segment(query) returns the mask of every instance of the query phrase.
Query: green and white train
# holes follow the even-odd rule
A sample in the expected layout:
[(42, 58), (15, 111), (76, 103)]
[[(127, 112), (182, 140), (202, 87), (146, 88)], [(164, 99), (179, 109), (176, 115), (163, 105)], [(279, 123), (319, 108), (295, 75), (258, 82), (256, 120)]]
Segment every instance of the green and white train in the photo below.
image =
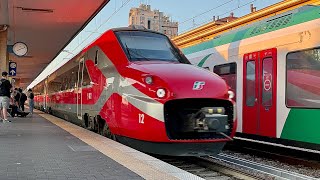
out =
[(320, 6), (305, 6), (300, 8), (277, 15), (228, 32), (208, 41), (182, 49), (183, 52), (193, 64), (206, 68), (222, 76), (236, 94), (235, 98), (237, 105), (238, 124), (236, 138), (249, 141), (264, 143), (296, 149), (320, 153)]

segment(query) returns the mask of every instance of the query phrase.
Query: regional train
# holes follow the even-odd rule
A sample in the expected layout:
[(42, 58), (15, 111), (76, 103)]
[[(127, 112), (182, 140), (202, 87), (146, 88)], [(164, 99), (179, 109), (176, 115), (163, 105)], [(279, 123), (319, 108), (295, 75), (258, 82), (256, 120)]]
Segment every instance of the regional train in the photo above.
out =
[(187, 156), (213, 155), (221, 151), (225, 143), (231, 140), (235, 133), (236, 127), (235, 103), (231, 99), (233, 94), (223, 79), (214, 73), (192, 65), (177, 47), (172, 43), (168, 37), (162, 34), (141, 28), (130, 27), (112, 29), (107, 31), (73, 58), (34, 87), (35, 99), (35, 107), (113, 139), (137, 149), (145, 152), (164, 155)]
[(277, 15), (227, 32), (205, 42), (181, 49), (191, 63), (200, 67), (204, 67), (224, 78), (231, 88), (236, 93), (235, 98), (237, 106), (238, 124), (235, 139), (313, 152), (320, 153), (320, 37), (320, 6), (305, 6), (300, 8)]

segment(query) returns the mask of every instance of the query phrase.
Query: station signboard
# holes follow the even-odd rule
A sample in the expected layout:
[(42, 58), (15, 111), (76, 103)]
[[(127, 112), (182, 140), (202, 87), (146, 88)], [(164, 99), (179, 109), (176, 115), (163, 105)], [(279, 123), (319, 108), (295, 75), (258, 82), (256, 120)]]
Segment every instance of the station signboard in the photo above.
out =
[(9, 75), (10, 76), (16, 76), (17, 68), (17, 63), (15, 62), (10, 61), (9, 64), (9, 73), (8, 71)]

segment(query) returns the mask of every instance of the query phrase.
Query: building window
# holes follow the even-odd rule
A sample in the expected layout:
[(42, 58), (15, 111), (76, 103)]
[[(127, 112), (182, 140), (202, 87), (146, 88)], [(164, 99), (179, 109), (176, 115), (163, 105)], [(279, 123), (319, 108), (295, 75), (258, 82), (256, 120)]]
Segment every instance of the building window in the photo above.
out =
[(317, 108), (320, 108), (320, 48), (313, 49), (296, 52), (288, 53), (286, 59), (286, 105), (289, 107)]
[[(230, 63), (218, 65), (214, 66), (214, 73), (218, 74), (220, 77), (224, 79), (230, 88), (235, 94), (236, 92), (236, 81), (237, 75), (236, 66), (237, 68), (235, 61), (234, 63)], [(235, 95), (234, 100), (236, 100), (236, 96)]]
[(151, 29), (151, 22), (152, 21), (148, 20), (148, 29)]

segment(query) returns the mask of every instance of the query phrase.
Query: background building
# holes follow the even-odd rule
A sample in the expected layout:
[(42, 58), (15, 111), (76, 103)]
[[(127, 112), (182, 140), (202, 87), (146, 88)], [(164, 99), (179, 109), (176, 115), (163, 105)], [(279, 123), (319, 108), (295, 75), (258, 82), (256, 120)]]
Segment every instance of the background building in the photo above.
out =
[(130, 9), (129, 18), (129, 25), (141, 25), (148, 29), (163, 33), (164, 34), (171, 38), (177, 36), (178, 34), (178, 22), (174, 22), (170, 20), (169, 16), (164, 15), (164, 13), (159, 11), (160, 10), (151, 10), (151, 6), (150, 5), (140, 4), (141, 5), (137, 8), (132, 8)]

